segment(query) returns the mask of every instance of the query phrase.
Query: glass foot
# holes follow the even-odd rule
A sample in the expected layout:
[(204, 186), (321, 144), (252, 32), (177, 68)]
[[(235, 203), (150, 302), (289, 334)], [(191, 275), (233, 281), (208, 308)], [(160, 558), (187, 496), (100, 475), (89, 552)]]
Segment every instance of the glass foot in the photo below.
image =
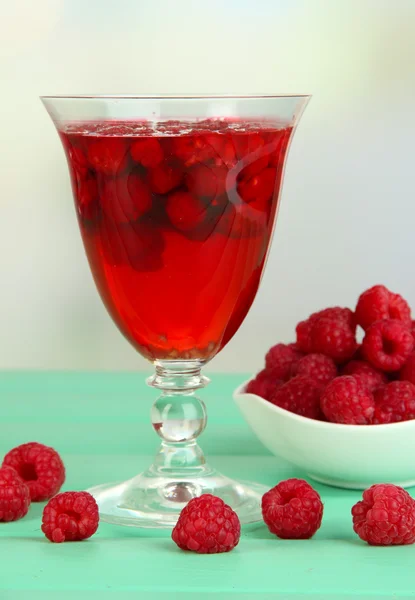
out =
[(221, 498), (236, 511), (242, 524), (253, 523), (262, 520), (261, 505), (261, 498), (268, 488), (259, 484), (247, 482), (238, 482), (210, 469), (205, 465), (203, 476), (184, 479), (178, 481), (172, 478), (161, 476), (149, 469), (130, 480), (120, 483), (113, 483), (98, 485), (88, 490), (94, 497), (98, 503), (101, 520), (108, 523), (129, 526), (147, 528), (173, 528), (182, 509), (193, 498), (205, 493), (213, 494)]

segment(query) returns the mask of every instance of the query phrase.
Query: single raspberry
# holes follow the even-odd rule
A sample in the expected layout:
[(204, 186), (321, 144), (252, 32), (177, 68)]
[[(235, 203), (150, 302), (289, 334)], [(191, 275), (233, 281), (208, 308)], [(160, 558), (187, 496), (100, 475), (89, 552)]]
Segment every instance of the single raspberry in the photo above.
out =
[(358, 379), (369, 391), (373, 391), (384, 385), (388, 382), (387, 376), (382, 372), (363, 360), (352, 360), (343, 367), (343, 375), (351, 375)]
[(82, 148), (70, 145), (68, 145), (67, 150), (71, 166), (76, 176), (82, 179), (87, 177), (88, 171), (88, 163), (87, 158)]
[(214, 162), (218, 166), (226, 165), (228, 168), (232, 168), (236, 162), (236, 155), (234, 145), (232, 141), (232, 136), (225, 134), (216, 134), (212, 133), (205, 136), (206, 143), (212, 147), (215, 152)]
[(239, 194), (243, 201), (249, 204), (255, 208), (261, 211), (265, 210), (275, 191), (276, 177), (276, 168), (265, 168), (259, 173), (253, 176), (249, 179), (243, 179), (238, 185), (237, 189)]
[(324, 354), (330, 357), (335, 361), (341, 363), (351, 358), (355, 352), (357, 345), (354, 332), (345, 321), (336, 320), (324, 317), (318, 319), (312, 324), (311, 335), (311, 345), (313, 352)]
[(283, 385), (277, 388), (273, 395), (270, 398), (270, 402), (293, 413), (306, 417), (320, 420), (322, 416), (320, 406), (321, 384), (311, 377), (303, 376), (297, 376), (287, 382)]
[(391, 319), (400, 320), (410, 327), (411, 319), (411, 311), (408, 303), (398, 294), (391, 293), (384, 285), (377, 285), (362, 293), (358, 300), (355, 313), (357, 321), (366, 331), (369, 326), (380, 320)]
[(188, 171), (185, 178), (185, 181), (189, 191), (193, 194), (207, 199), (211, 199), (224, 193), (226, 184), (226, 179), (228, 172), (227, 168), (222, 166), (211, 166), (204, 164), (197, 164)]
[(323, 514), (323, 504), (318, 493), (304, 480), (294, 478), (281, 482), (263, 495), (262, 502), (262, 510), (263, 518), (271, 533), (283, 539), (307, 539), (312, 537), (320, 527)]
[(409, 356), (406, 361), (399, 374), (399, 379), (411, 382), (411, 383), (415, 384), (415, 350)]
[(97, 530), (99, 522), (98, 506), (92, 495), (84, 491), (76, 492), (72, 491), (58, 494), (51, 499), (44, 508), (41, 528), (46, 537), (52, 542), (59, 543), (66, 541), (75, 541), (87, 539), (93, 535)]
[(332, 358), (337, 362), (343, 362), (351, 358), (355, 352), (357, 347), (355, 336), (356, 325), (352, 311), (350, 309), (339, 307), (332, 307), (312, 314), (308, 319), (299, 323), (296, 328), (296, 337), (298, 348), (305, 353), (322, 353)]
[(379, 321), (369, 326), (362, 343), (362, 347), (365, 358), (374, 366), (384, 371), (391, 372), (399, 370), (405, 363), (414, 348), (414, 340), (406, 325), (402, 321), (390, 319), (389, 320)]
[(31, 502), (29, 488), (22, 480), (16, 471), (12, 468), (8, 466), (2, 466), (0, 469), (0, 521), (6, 522), (18, 520), (26, 515), (28, 511)]
[(233, 136), (233, 143), (235, 148), (236, 154), (238, 158), (243, 160), (249, 155), (255, 153), (261, 152), (262, 148), (265, 144), (265, 140), (263, 136), (259, 133), (246, 133), (242, 134), (238, 133)]
[(29, 489), (32, 501), (41, 501), (49, 499), (58, 492), (65, 480), (65, 467), (58, 453), (52, 448), (36, 442), (31, 442), (19, 446), (9, 451), (4, 458), (2, 466), (9, 466), (15, 469), (20, 477), (27, 485)]
[(346, 323), (354, 333), (356, 329), (356, 322), (354, 313), (348, 308), (344, 307), (335, 306), (324, 309), (311, 314), (309, 318), (310, 321), (315, 321), (322, 318), (327, 318)]
[(88, 226), (99, 220), (101, 213), (101, 207), (99, 202), (97, 185), (96, 180), (91, 178), (89, 179), (80, 180), (74, 184), (74, 189), (76, 200), (76, 206), (79, 219), (86, 226)]
[(259, 396), (267, 400), (269, 400), (279, 386), (280, 387), (284, 382), (274, 376), (273, 372), (266, 369), (264, 369), (257, 374), (247, 385), (246, 390), (247, 393), (251, 393)]
[(301, 375), (309, 377), (313, 379), (324, 386), (326, 384), (337, 376), (337, 367), (332, 359), (322, 354), (310, 354), (303, 357), (297, 362), (292, 364), (291, 376)]
[(181, 549), (192, 551), (201, 554), (211, 554), (231, 551), (239, 543), (241, 527), (238, 516), (223, 500), (210, 494), (203, 494), (202, 496), (192, 499), (181, 512), (177, 523), (172, 532), (172, 539)]
[(176, 191), (168, 196), (165, 209), (171, 223), (178, 231), (187, 232), (192, 231), (202, 224), (206, 217), (207, 211), (206, 207), (200, 198), (188, 192), (182, 191)]
[(407, 545), (415, 542), (415, 500), (402, 488), (392, 484), (375, 484), (363, 492), (363, 500), (359, 501), (352, 507), (353, 529), (361, 539), (371, 545)]
[(294, 367), (302, 357), (302, 353), (297, 350), (295, 346), (291, 344), (289, 345), (279, 343), (270, 348), (265, 357), (265, 361), (266, 369), (271, 371), (275, 374), (277, 378), (286, 381), (290, 378), (292, 370)]
[(104, 186), (100, 197), (102, 206), (104, 211), (115, 223), (120, 224), (138, 220), (144, 214), (149, 211), (152, 205), (152, 197), (149, 188), (140, 176), (135, 173), (131, 173), (126, 177), (109, 179)]
[(133, 142), (130, 148), (130, 152), (133, 159), (135, 161), (147, 168), (154, 168), (163, 160), (164, 154), (159, 141), (154, 137), (150, 137), (148, 138), (141, 138)]
[(185, 163), (187, 167), (204, 162), (217, 156), (216, 151), (208, 141), (206, 135), (193, 135), (189, 136), (179, 136), (172, 139), (172, 153)]
[(180, 185), (183, 175), (181, 170), (166, 163), (162, 163), (149, 170), (148, 171), (147, 177), (149, 186), (152, 192), (158, 194), (165, 194), (169, 192)]
[(382, 424), (410, 420), (415, 418), (415, 385), (408, 381), (394, 381), (379, 389), (375, 393), (375, 398), (376, 406), (373, 421), (374, 424)]
[(95, 170), (106, 175), (117, 175), (124, 171), (128, 163), (128, 151), (124, 140), (116, 137), (103, 137), (101, 138), (91, 138), (88, 144), (87, 152), (89, 162)]
[(336, 378), (330, 382), (322, 394), (320, 403), (322, 411), (329, 421), (337, 423), (350, 424), (370, 424), (375, 408), (375, 402), (372, 394), (362, 383), (352, 376), (345, 375)]

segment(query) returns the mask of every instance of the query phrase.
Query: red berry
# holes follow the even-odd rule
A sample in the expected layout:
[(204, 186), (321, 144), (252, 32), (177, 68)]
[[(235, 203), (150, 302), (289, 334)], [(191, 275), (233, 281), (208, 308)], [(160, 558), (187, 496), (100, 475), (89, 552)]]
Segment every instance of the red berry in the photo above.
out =
[(165, 194), (178, 187), (182, 179), (182, 173), (180, 169), (173, 167), (167, 163), (161, 163), (160, 165), (148, 170), (148, 182), (152, 192), (158, 194)]
[(296, 328), (297, 344), (300, 350), (307, 353), (319, 353), (327, 355), (337, 362), (343, 362), (351, 358), (356, 351), (357, 345), (355, 338), (355, 331), (356, 327), (353, 314), (348, 308), (332, 307), (312, 314), (308, 319), (299, 323)]
[(379, 389), (375, 393), (376, 406), (373, 421), (374, 424), (383, 424), (410, 420), (415, 418), (415, 385), (407, 381), (394, 381)]
[(247, 385), (246, 392), (257, 395), (267, 400), (269, 400), (278, 387), (284, 383), (274, 375), (273, 372), (266, 369), (264, 369), (257, 374)]
[(92, 495), (84, 491), (76, 492), (72, 491), (58, 494), (51, 499), (44, 508), (41, 528), (46, 537), (52, 542), (59, 543), (66, 541), (75, 541), (87, 539), (93, 535), (97, 530), (99, 522), (98, 506)]
[(233, 137), (233, 143), (235, 148), (236, 154), (239, 159), (244, 159), (250, 155), (254, 153), (259, 153), (264, 145), (265, 141), (263, 137), (260, 133), (236, 133)]
[(212, 147), (215, 152), (214, 160), (216, 165), (225, 165), (229, 168), (233, 167), (236, 161), (236, 155), (234, 146), (231, 136), (224, 134), (216, 134), (212, 133), (205, 136), (206, 143)]
[(67, 150), (70, 163), (75, 175), (81, 179), (83, 179), (87, 176), (88, 172), (88, 163), (87, 158), (82, 148), (76, 146), (68, 145)]
[(322, 394), (320, 403), (322, 411), (328, 420), (335, 423), (352, 424), (357, 425), (370, 424), (375, 410), (375, 402), (372, 394), (356, 377), (344, 375), (333, 379), (327, 386)]
[(172, 539), (181, 549), (192, 551), (201, 554), (211, 554), (231, 551), (239, 543), (241, 526), (237, 514), (219, 498), (209, 494), (203, 494), (202, 496), (192, 499), (181, 512), (177, 523), (172, 532)]
[(172, 151), (175, 156), (184, 162), (185, 166), (191, 166), (200, 162), (204, 162), (215, 157), (216, 155), (216, 151), (208, 141), (205, 135), (193, 135), (189, 136), (179, 136), (172, 139)]
[(320, 420), (322, 416), (320, 406), (321, 384), (311, 377), (303, 376), (297, 376), (287, 382), (283, 385), (277, 388), (273, 395), (270, 398), (270, 402), (293, 413), (306, 417)]
[(100, 219), (101, 209), (99, 202), (97, 185), (96, 180), (91, 178), (92, 179), (83, 179), (74, 184), (76, 200), (76, 206), (79, 219), (84, 226), (90, 226)]
[(16, 471), (12, 468), (7, 466), (0, 467), (0, 521), (6, 522), (18, 520), (27, 514), (31, 500), (28, 486), (22, 480)]
[(197, 196), (203, 197), (207, 199), (211, 199), (224, 193), (226, 184), (226, 179), (228, 171), (226, 167), (209, 166), (204, 164), (198, 164), (191, 168), (186, 175), (186, 182), (189, 192)]
[(124, 139), (113, 137), (104, 137), (102, 138), (90, 139), (87, 150), (89, 162), (94, 169), (99, 172), (106, 175), (116, 175), (122, 173), (126, 168), (128, 161), (128, 151)]
[(388, 319), (393, 319), (402, 321), (409, 326), (411, 321), (411, 312), (408, 304), (400, 295), (392, 293), (384, 285), (377, 285), (362, 293), (358, 300), (356, 308), (356, 315), (357, 321), (365, 330), (376, 321)]
[(388, 320), (378, 321), (369, 326), (362, 343), (362, 348), (364, 356), (373, 366), (387, 372), (391, 372), (399, 370), (405, 363), (414, 348), (414, 340), (406, 325), (402, 321), (390, 319)]
[(258, 174), (253, 176), (249, 179), (243, 179), (238, 185), (238, 192), (243, 201), (250, 204), (255, 208), (261, 211), (265, 210), (275, 191), (276, 175), (276, 168), (265, 168)]
[(415, 502), (409, 494), (401, 487), (391, 484), (375, 484), (363, 492), (363, 500), (356, 503), (352, 509), (353, 529), (361, 539), (371, 545), (379, 545), (383, 546), (411, 544), (415, 542)]
[(399, 379), (411, 382), (411, 383), (415, 384), (415, 350), (409, 356), (406, 361), (399, 374)]
[(9, 451), (4, 458), (3, 462), (3, 466), (9, 466), (15, 469), (20, 477), (27, 485), (29, 489), (32, 501), (41, 501), (49, 499), (57, 493), (65, 481), (65, 467), (58, 453), (52, 448), (36, 442), (31, 442), (19, 446)]
[(286, 381), (290, 378), (293, 369), (303, 355), (291, 345), (279, 343), (270, 348), (265, 357), (265, 361), (266, 369), (273, 372), (277, 378)]
[(169, 195), (167, 200), (165, 209), (171, 223), (178, 231), (188, 232), (195, 229), (202, 224), (206, 217), (207, 211), (205, 204), (196, 196), (184, 191), (178, 191)]
[(291, 376), (301, 375), (309, 377), (320, 384), (325, 385), (330, 381), (337, 376), (337, 368), (333, 360), (329, 357), (322, 354), (310, 354), (303, 357), (297, 362), (292, 365)]
[(351, 375), (358, 379), (369, 391), (373, 391), (380, 387), (388, 382), (387, 376), (382, 372), (363, 360), (353, 360), (346, 364), (343, 370), (343, 375)]
[(104, 211), (114, 222), (120, 224), (138, 220), (144, 214), (149, 211), (152, 205), (152, 197), (148, 187), (139, 175), (135, 173), (131, 173), (126, 177), (110, 179), (105, 184), (101, 197), (101, 203)]
[(332, 319), (346, 323), (351, 330), (355, 333), (356, 327), (356, 322), (354, 313), (348, 308), (340, 307), (336, 306), (327, 308), (312, 314), (309, 318), (311, 321), (315, 321), (321, 318), (327, 318)]
[(270, 531), (272, 533), (283, 539), (307, 539), (312, 537), (320, 527), (323, 514), (323, 504), (319, 495), (306, 481), (294, 478), (281, 482), (265, 494), (262, 499), (262, 512), (264, 520)]
[(130, 151), (133, 160), (148, 168), (154, 168), (163, 160), (164, 156), (163, 150), (158, 140), (154, 137), (150, 137), (148, 138), (144, 138), (138, 139), (131, 144)]
[(312, 324), (311, 335), (311, 347), (313, 352), (324, 354), (330, 357), (335, 361), (341, 363), (351, 358), (355, 352), (357, 345), (354, 332), (345, 321), (336, 320), (324, 317), (315, 320)]

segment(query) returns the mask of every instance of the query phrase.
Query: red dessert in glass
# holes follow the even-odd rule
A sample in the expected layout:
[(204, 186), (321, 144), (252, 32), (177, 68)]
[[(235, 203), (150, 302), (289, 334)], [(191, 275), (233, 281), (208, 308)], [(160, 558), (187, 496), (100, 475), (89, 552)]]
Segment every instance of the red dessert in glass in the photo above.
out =
[(121, 331), (140, 353), (151, 360), (196, 359), (209, 360), (228, 342), (240, 326), (256, 295), (274, 224), (285, 156), (292, 129), (264, 122), (257, 123), (222, 119), (208, 119), (187, 124), (170, 121), (149, 124), (143, 121), (115, 122), (108, 121), (67, 124), (60, 132), (68, 160), (80, 229), (95, 282), (106, 307)]

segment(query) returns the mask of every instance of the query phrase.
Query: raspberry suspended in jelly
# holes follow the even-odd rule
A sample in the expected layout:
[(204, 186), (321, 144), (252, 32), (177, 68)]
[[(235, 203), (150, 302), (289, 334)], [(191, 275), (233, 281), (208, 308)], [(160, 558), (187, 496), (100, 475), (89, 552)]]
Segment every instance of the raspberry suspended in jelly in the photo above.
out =
[(76, 184), (77, 208), (78, 217), (85, 226), (89, 226), (98, 221), (101, 215), (101, 207), (99, 201), (97, 184), (95, 179), (90, 178), (86, 180), (78, 180)]
[(188, 192), (182, 191), (178, 191), (169, 195), (166, 204), (166, 212), (173, 227), (180, 231), (187, 232), (195, 229), (202, 224), (206, 217), (207, 211), (206, 206), (200, 198)]
[(145, 167), (153, 168), (163, 161), (164, 155), (163, 150), (159, 141), (153, 137), (140, 139), (132, 143), (130, 151), (133, 160)]
[(115, 222), (119, 224), (137, 220), (152, 208), (152, 197), (149, 188), (140, 175), (134, 172), (124, 177), (112, 179), (110, 179), (104, 184), (101, 196), (101, 202), (104, 212)]
[(185, 179), (188, 190), (193, 194), (209, 199), (213, 198), (224, 193), (226, 185), (226, 180), (228, 172), (227, 168), (222, 166), (214, 166), (199, 164), (190, 169), (187, 173)]
[[(256, 175), (248, 179), (243, 178), (238, 184), (238, 192), (243, 201), (251, 204), (253, 208), (261, 211), (266, 210), (274, 193), (277, 173), (275, 168), (266, 168)], [(243, 175), (243, 170), (240, 174)]]
[(205, 135), (188, 135), (184, 136), (179, 136), (173, 139), (172, 151), (175, 156), (184, 162), (185, 166), (191, 166), (200, 162), (204, 162), (214, 158), (216, 156), (216, 152), (212, 145), (208, 141)]
[(179, 186), (183, 178), (183, 174), (181, 170), (173, 167), (173, 166), (167, 163), (163, 163), (148, 171), (147, 180), (151, 191), (156, 194), (166, 194), (175, 188)]
[(110, 137), (91, 139), (88, 148), (88, 160), (92, 168), (98, 172), (107, 175), (116, 175), (122, 173), (126, 168), (128, 164), (128, 150), (124, 138)]

